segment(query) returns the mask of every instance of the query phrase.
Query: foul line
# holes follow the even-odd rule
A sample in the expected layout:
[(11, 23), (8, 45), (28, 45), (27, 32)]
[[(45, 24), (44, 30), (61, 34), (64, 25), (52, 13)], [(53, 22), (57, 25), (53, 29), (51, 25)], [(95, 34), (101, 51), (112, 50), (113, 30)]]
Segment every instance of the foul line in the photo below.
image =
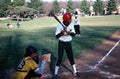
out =
[(96, 67), (99, 66), (106, 58), (112, 51), (119, 43), (120, 41), (120, 39), (109, 51), (97, 64), (92, 68), (94, 69), (98, 68)]
[(105, 77), (111, 79), (116, 78), (120, 78), (120, 75), (116, 74), (112, 74), (109, 72), (100, 71), (99, 73), (102, 75), (105, 75)]
[[(92, 68), (90, 67), (92, 69), (95, 70), (106, 58), (112, 51), (120, 42), (120, 39), (109, 51), (97, 64), (93, 67)], [(48, 77), (52, 77), (52, 74), (47, 74), (43, 75), (45, 78)], [(109, 77), (120, 77), (120, 75), (113, 74)], [(60, 75), (66, 75), (70, 74), (70, 72), (64, 72)], [(104, 74), (106, 72), (101, 72), (99, 73)], [(110, 73), (107, 73), (108, 76)], [(86, 71), (89, 72), (93, 70), (91, 70), (90, 71)]]

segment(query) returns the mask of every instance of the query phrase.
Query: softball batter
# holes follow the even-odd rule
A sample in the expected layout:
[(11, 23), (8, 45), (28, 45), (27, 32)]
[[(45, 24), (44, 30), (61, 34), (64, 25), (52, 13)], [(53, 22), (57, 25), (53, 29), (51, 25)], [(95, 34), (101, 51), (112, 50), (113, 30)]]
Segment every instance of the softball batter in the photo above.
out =
[(72, 37), (74, 37), (75, 36), (74, 23), (70, 22), (72, 21), (72, 15), (69, 13), (65, 13), (63, 16), (63, 23), (65, 26), (64, 27), (61, 25), (59, 25), (57, 26), (55, 34), (57, 39), (59, 40), (58, 47), (58, 59), (56, 65), (54, 74), (53, 79), (58, 79), (58, 74), (57, 76), (59, 68), (59, 67), (62, 61), (63, 56), (64, 52), (65, 51), (69, 60), (71, 65), (73, 69), (73, 73), (75, 74), (79, 74), (78, 73), (76, 69), (76, 67), (74, 61), (72, 47), (71, 43), (72, 39)]

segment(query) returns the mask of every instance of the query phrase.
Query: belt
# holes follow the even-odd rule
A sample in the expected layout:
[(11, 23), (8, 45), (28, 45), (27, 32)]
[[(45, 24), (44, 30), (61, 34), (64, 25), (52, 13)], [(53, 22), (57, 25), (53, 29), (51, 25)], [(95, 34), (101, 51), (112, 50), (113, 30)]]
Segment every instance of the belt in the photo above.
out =
[(66, 43), (70, 43), (72, 41), (63, 41), (59, 40), (59, 42)]

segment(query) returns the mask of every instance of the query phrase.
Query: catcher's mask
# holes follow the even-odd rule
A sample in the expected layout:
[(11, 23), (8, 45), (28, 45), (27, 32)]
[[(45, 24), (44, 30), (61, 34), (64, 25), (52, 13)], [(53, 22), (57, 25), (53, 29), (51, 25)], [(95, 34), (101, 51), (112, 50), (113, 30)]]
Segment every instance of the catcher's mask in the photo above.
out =
[(41, 54), (42, 55), (52, 53), (52, 52), (45, 48), (43, 48)]
[(37, 53), (37, 48), (33, 46), (29, 45), (28, 47), (27, 45), (26, 52), (25, 56), (29, 56), (34, 53)]

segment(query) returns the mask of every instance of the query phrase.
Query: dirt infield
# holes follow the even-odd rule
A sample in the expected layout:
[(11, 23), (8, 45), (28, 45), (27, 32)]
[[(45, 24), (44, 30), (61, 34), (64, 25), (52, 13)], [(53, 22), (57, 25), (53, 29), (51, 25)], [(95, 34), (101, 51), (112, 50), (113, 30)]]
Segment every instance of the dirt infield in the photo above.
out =
[[(80, 57), (75, 59), (76, 64), (77, 68), (81, 73), (81, 76), (79, 78), (72, 75), (72, 74), (62, 67), (60, 69), (59, 75), (59, 79), (120, 79), (120, 41), (113, 50), (111, 50), (114, 45), (120, 40), (120, 30), (116, 32), (112, 35), (112, 37), (102, 42), (102, 44), (88, 51)], [(48, 72), (49, 67), (47, 67), (48, 69), (46, 69), (47, 71), (43, 72), (48, 74), (43, 75), (45, 76), (45, 79), (52, 79), (51, 74), (50, 76), (50, 72)], [(98, 62), (110, 51), (110, 54), (99, 64)], [(69, 63), (67, 59), (64, 63), (65, 65), (66, 63), (68, 67), (71, 68), (71, 65), (70, 67)], [(91, 69), (93, 68), (97, 65), (98, 64), (98, 65), (95, 69)]]

